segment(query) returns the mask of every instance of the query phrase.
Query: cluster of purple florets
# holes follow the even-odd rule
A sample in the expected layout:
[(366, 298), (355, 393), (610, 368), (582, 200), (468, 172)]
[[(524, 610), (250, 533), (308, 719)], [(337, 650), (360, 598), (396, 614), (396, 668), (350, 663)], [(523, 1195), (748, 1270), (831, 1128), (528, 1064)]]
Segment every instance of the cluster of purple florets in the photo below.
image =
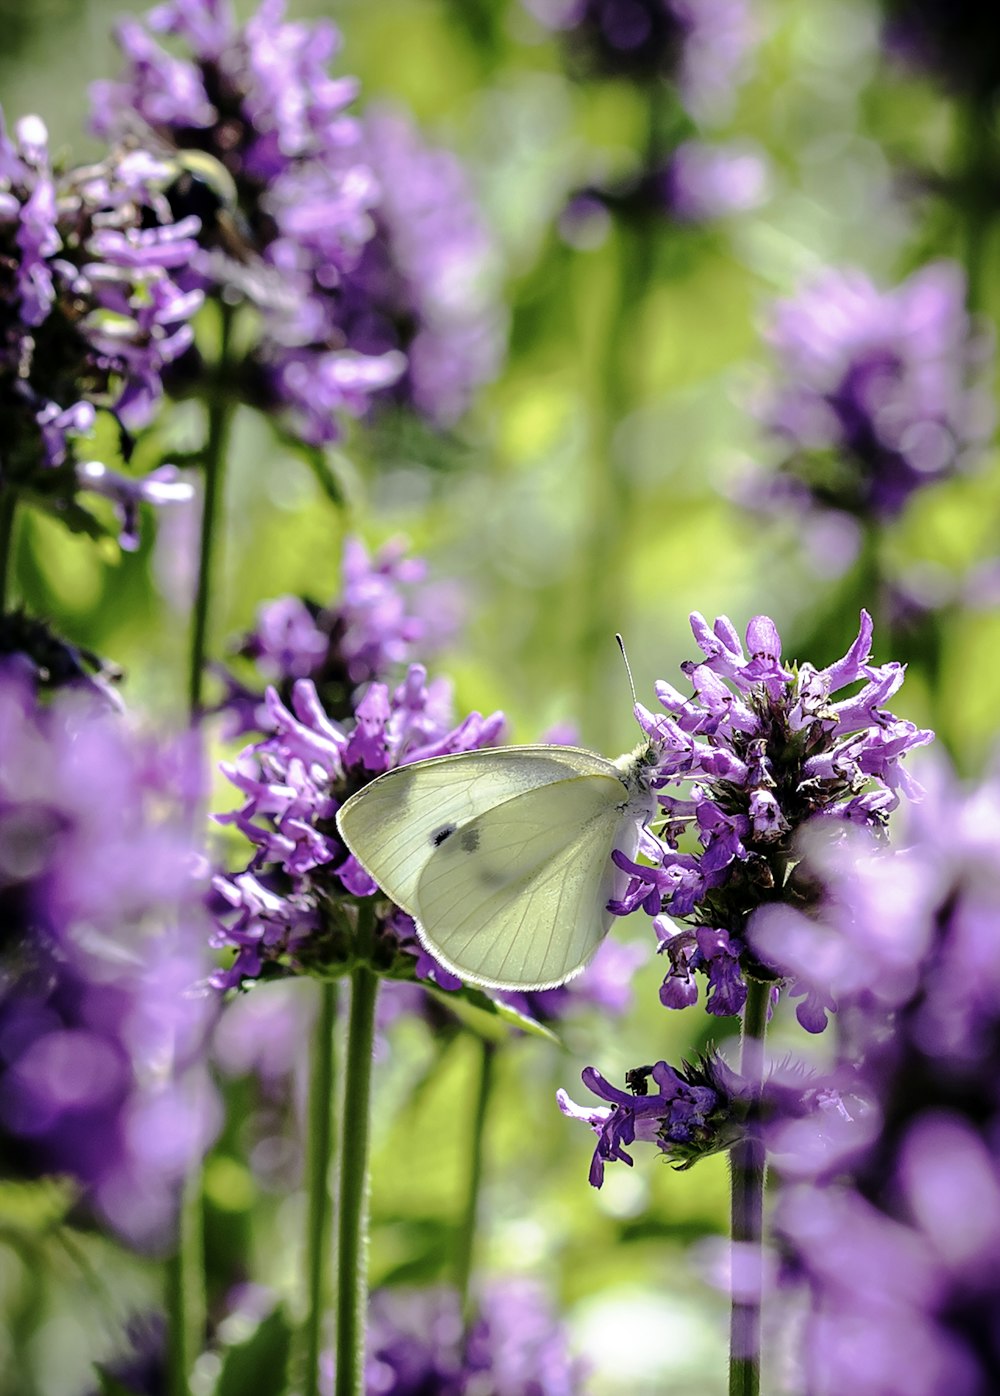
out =
[(24, 1174), (61, 1173), (72, 1182), (70, 1197), (132, 1244), (155, 1248), (169, 1242), (182, 1179), (207, 1145), (215, 1128), (215, 1102), (204, 1059), (204, 1042), (213, 1014), (211, 1001), (194, 987), (204, 976), (207, 927), (201, 910), (197, 853), (189, 823), (199, 783), (194, 750), (153, 746), (134, 737), (122, 716), (88, 692), (63, 693), (43, 708), (31, 685), (9, 671), (0, 678), (0, 908), (5, 926), (0, 964), (0, 1127), (6, 1166)]
[(80, 443), (91, 434), (99, 407), (112, 412), (121, 429), (127, 456), (132, 433), (150, 423), (160, 399), (163, 371), (192, 344), (191, 317), (203, 299), (197, 290), (181, 288), (179, 274), (196, 252), (197, 219), (176, 220), (157, 191), (166, 169), (150, 155), (136, 150), (91, 166), (60, 172), (52, 170), (46, 127), (38, 117), (23, 117), (8, 134), (0, 117), (0, 474), (4, 487), (24, 491), (79, 529), (96, 530), (100, 525), (78, 496), (84, 491), (109, 497), (118, 512), (122, 547), (136, 548), (139, 503), (169, 503), (191, 495), (170, 466), (161, 466), (142, 478), (132, 477), (81, 457)]
[[(337, 439), (343, 414), (361, 416), (388, 392), (438, 425), (451, 426), (465, 409), (474, 390), (498, 369), (504, 336), (497, 306), (493, 247), (464, 175), (453, 156), (428, 148), (407, 120), (375, 113), (363, 120), (348, 110), (359, 92), (355, 79), (331, 76), (327, 68), (340, 47), (340, 35), (331, 21), (285, 22), (282, 3), (266, 3), (243, 25), (228, 4), (172, 1), (151, 11), (144, 24), (132, 19), (119, 26), (118, 39), (126, 65), (121, 79), (94, 87), (94, 126), (109, 137), (131, 130), (137, 115), (154, 139), (216, 161), (234, 190), (234, 207), (224, 213), (242, 232), (241, 258), (207, 228), (191, 273), (196, 283), (229, 303), (249, 299), (262, 319), (259, 340), (242, 372), (247, 399), (282, 410), (296, 433), (313, 445)], [(191, 56), (179, 56), (160, 43), (159, 35), (180, 39)]]

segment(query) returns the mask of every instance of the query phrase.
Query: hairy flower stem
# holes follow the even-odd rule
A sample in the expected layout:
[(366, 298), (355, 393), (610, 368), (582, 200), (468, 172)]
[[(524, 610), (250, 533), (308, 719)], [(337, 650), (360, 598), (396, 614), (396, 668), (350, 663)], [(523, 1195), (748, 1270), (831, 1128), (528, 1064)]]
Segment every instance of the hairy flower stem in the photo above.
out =
[(191, 635), (189, 681), (189, 705), (192, 719), (197, 719), (202, 710), (204, 669), (211, 610), (213, 577), (216, 552), (217, 518), (220, 511), (226, 454), (235, 404), (225, 388), (233, 315), (232, 308), (222, 306), (220, 310), (220, 334), (216, 382), (207, 401), (207, 430), (203, 460), (204, 474), (197, 585)]
[[(340, 1145), (337, 1244), (336, 1361), (334, 1396), (362, 1396), (365, 1342), (365, 1316), (367, 1305), (367, 1238), (366, 1234), (369, 1173), (370, 1096), (378, 977), (365, 965), (361, 965), (351, 974), (351, 991), (345, 1063), (341, 1141)], [(359, 919), (359, 940), (372, 934), (372, 911), (363, 903)]]
[(486, 1039), (480, 1039), (474, 1113), (468, 1138), (469, 1145), (467, 1182), (464, 1207), (459, 1227), (456, 1258), (456, 1284), (465, 1325), (468, 1330), (472, 1315), (472, 1297), (470, 1287), (483, 1174), (483, 1149), (486, 1124), (495, 1076), (496, 1044)]
[(320, 1356), (324, 1342), (324, 1321), (330, 1298), (330, 1254), (331, 1220), (330, 1168), (333, 1137), (334, 1042), (337, 984), (324, 981), (320, 987), (320, 1003), (313, 1037), (310, 1086), (307, 1161), (308, 1212), (305, 1244), (308, 1293), (308, 1304), (303, 1337), (304, 1362), (303, 1396), (317, 1396), (320, 1388)]
[(9, 590), (13, 566), (14, 526), (17, 501), (17, 495), (14, 489), (0, 489), (0, 613), (6, 610), (9, 603)]
[(729, 1396), (758, 1396), (760, 1385), (760, 1297), (762, 1274), (762, 1224), (766, 1158), (757, 1125), (763, 1074), (763, 1052), (771, 985), (750, 979), (742, 1026), (741, 1075), (751, 1091), (747, 1136), (731, 1150), (731, 1233), (733, 1245), (733, 1293), (730, 1336)]
[(205, 1329), (204, 1242), (200, 1171), (194, 1171), (184, 1181), (179, 1205), (176, 1253), (167, 1260), (165, 1304), (168, 1321), (169, 1396), (191, 1396), (190, 1378), (193, 1365), (204, 1344)]

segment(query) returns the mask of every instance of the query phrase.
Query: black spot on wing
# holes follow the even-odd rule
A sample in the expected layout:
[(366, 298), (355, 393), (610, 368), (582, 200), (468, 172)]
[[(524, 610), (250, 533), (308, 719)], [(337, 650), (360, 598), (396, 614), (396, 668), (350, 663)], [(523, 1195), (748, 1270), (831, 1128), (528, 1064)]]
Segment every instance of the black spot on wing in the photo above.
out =
[(459, 842), (461, 849), (467, 853), (475, 852), (479, 847), (480, 841), (480, 830), (476, 827), (469, 827), (462, 832)]
[(436, 830), (431, 834), (430, 841), (431, 845), (436, 848), (440, 847), (443, 843), (455, 833), (456, 827), (454, 824), (445, 824)]

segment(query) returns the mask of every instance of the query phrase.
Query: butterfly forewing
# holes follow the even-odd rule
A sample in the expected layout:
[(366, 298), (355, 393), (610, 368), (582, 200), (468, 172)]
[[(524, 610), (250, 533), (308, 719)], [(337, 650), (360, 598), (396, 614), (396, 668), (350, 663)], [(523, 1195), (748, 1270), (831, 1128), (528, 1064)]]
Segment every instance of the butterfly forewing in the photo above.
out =
[(417, 884), (415, 912), (424, 942), (446, 965), (465, 977), (496, 987), (542, 988), (563, 982), (589, 961), (609, 928), (612, 916), (605, 910), (616, 876), (609, 858), (621, 825), (626, 792), (618, 776), (602, 772), (566, 778), (525, 791), (499, 806), (492, 806), (444, 839), (426, 864)]
[(426, 864), (459, 828), (497, 806), (533, 790), (578, 776), (582, 770), (606, 776), (614, 770), (612, 763), (594, 753), (571, 747), (528, 746), (500, 748), (450, 755), (397, 768), (375, 779), (349, 800), (337, 814), (338, 827), (347, 846), (389, 897), (417, 917), (416, 888)]

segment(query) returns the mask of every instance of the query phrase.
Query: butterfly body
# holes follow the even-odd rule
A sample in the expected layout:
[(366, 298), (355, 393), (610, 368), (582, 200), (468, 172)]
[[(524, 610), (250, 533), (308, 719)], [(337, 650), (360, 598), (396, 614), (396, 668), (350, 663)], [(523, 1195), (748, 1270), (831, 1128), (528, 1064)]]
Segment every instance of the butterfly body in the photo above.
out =
[(610, 859), (615, 847), (634, 859), (641, 825), (652, 815), (656, 800), (649, 787), (651, 750), (646, 743), (614, 761), (580, 748), (541, 745), (490, 749), (434, 758), (385, 772), (347, 801), (337, 815), (338, 831), (349, 849), (388, 896), (414, 918), (422, 944), (446, 967), (468, 981), (496, 988), (541, 989), (564, 983), (587, 964), (613, 923), (607, 902), (620, 894), (625, 877)]

